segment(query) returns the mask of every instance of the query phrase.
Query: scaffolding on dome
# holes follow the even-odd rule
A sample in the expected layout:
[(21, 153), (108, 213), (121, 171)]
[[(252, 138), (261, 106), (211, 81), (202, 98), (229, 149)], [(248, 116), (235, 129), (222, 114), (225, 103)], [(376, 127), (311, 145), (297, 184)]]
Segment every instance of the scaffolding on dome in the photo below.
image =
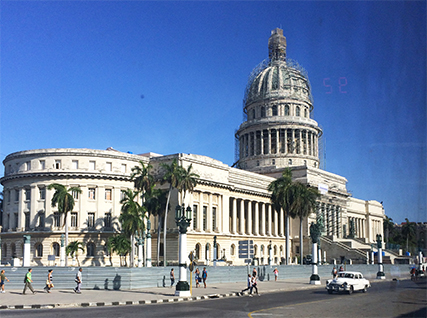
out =
[[(272, 61), (269, 59), (264, 59), (253, 69), (248, 78), (247, 84), (245, 90), (243, 102), (243, 106), (244, 114), (246, 111), (246, 105), (252, 85), (257, 76), (265, 69), (271, 65)], [(306, 79), (309, 91), (309, 99), (313, 104), (313, 100), (311, 92), (311, 85), (309, 80), (307, 71), (295, 60), (288, 58), (283, 58), (282, 61), (284, 61), (288, 67), (292, 68), (298, 72)]]

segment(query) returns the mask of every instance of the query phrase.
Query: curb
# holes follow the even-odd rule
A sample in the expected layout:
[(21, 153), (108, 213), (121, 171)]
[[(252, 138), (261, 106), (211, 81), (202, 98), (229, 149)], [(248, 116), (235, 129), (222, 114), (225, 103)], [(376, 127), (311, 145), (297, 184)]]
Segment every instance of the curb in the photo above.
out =
[[(118, 306), (141, 305), (159, 304), (166, 303), (182, 302), (187, 301), (196, 301), (212, 299), (216, 299), (230, 297), (238, 297), (248, 295), (246, 291), (242, 296), (240, 292), (231, 292), (233, 293), (218, 294), (214, 294), (199, 296), (181, 298), (177, 297), (163, 299), (151, 300), (127, 301), (99, 302), (89, 302), (69, 304), (59, 303), (61, 304), (45, 304), (23, 305), (0, 305), (0, 310), (8, 310), (31, 309), (49, 309), (60, 308), (83, 307), (97, 307)], [(269, 290), (263, 291), (263, 294), (286, 291), (293, 291), (288, 289), (275, 289), (273, 290)], [(312, 289), (310, 288), (320, 287), (317, 285), (310, 285), (297, 289), (299, 290)]]

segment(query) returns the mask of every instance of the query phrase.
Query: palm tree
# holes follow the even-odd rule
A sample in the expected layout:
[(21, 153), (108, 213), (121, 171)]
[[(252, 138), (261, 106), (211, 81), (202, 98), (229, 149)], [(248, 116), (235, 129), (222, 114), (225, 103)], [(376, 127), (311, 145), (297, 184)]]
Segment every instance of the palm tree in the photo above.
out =
[[(48, 189), (50, 190), (54, 189), (55, 191), (51, 201), (51, 206), (53, 207), (57, 206), (59, 214), (64, 216), (65, 221), (63, 226), (65, 226), (65, 246), (68, 246), (68, 222), (67, 217), (69, 212), (73, 210), (75, 203), (73, 196), (73, 194), (79, 194), (83, 191), (78, 187), (70, 187), (67, 191), (67, 189), (64, 185), (56, 183), (48, 185)], [(65, 258), (65, 265), (67, 265), (67, 258)]]
[(145, 206), (149, 216), (156, 216), (158, 221), (157, 242), (157, 264), (159, 264), (160, 240), (160, 235), (161, 223), (163, 219), (164, 215), (164, 211), (163, 207), (166, 205), (167, 197), (167, 191), (165, 190), (154, 188), (154, 185), (152, 185), (151, 189), (145, 193), (144, 200), (144, 206)]
[(268, 190), (272, 192), (271, 197), (271, 201), (273, 206), (276, 211), (283, 209), (286, 219), (286, 264), (289, 264), (289, 256), (290, 252), (289, 247), (290, 243), (289, 236), (289, 215), (291, 206), (293, 202), (293, 195), (294, 193), (292, 179), (292, 173), (290, 168), (286, 168), (282, 173), (282, 176), (269, 184)]
[(394, 226), (393, 219), (386, 216), (385, 215), (385, 219), (383, 221), (383, 230), (385, 235), (386, 247), (387, 248), (388, 243), (389, 245), (390, 232), (391, 234), (394, 229)]
[(143, 161), (141, 159), (139, 162), (140, 166), (136, 166), (131, 169), (132, 173), (130, 179), (134, 181), (134, 185), (137, 190), (141, 192), (142, 195), (146, 192), (150, 190), (154, 180), (153, 176), (150, 173), (151, 168), (152, 170), (152, 165), (150, 164), (145, 165)]
[(307, 186), (299, 182), (295, 182), (293, 188), (294, 192), (293, 197), (294, 197), (292, 205), (290, 211), (290, 216), (293, 218), (299, 217), (300, 221), (300, 230), (299, 234), (300, 242), (300, 264), (303, 265), (303, 222), (304, 218), (308, 217), (315, 209), (316, 205), (316, 201), (320, 196), (318, 189)]
[(119, 234), (111, 237), (108, 239), (108, 243), (107, 243), (110, 249), (114, 252), (119, 255), (120, 259), (120, 266), (127, 266), (126, 261), (126, 256), (131, 248), (131, 243), (129, 239), (123, 234)]
[(406, 250), (408, 253), (409, 249), (409, 244), (410, 240), (412, 242), (416, 234), (416, 232), (415, 223), (409, 221), (408, 218), (405, 218), (405, 222), (406, 221), (402, 226), (402, 233), (406, 238)]
[(141, 234), (144, 229), (144, 224), (143, 220), (144, 218), (145, 210), (136, 200), (139, 193), (130, 189), (122, 191), (125, 197), (119, 202), (122, 204), (121, 213), (119, 220), (121, 222), (122, 228), (123, 233), (128, 237), (130, 237), (131, 242), (130, 265), (132, 268), (134, 265), (134, 253), (135, 237), (135, 233)]
[(175, 158), (170, 165), (162, 162), (161, 166), (164, 170), (165, 168), (165, 172), (162, 179), (162, 183), (169, 182), (169, 187), (167, 200), (166, 204), (164, 217), (163, 240), (163, 266), (167, 265), (166, 245), (167, 223), (167, 219), (169, 207), (170, 198), (171, 194), (173, 188), (177, 188), (180, 183), (180, 179), (182, 174), (182, 167), (178, 166), (177, 159)]
[(78, 264), (79, 268), (80, 267), (80, 263), (78, 257), (78, 250), (84, 251), (83, 243), (78, 241), (74, 241), (70, 243), (69, 243), (66, 248), (66, 254), (72, 257), (72, 258), (76, 257)]
[(190, 164), (187, 169), (181, 167), (179, 182), (178, 186), (177, 187), (180, 192), (182, 197), (181, 203), (183, 206), (185, 202), (185, 198), (187, 191), (192, 192), (197, 184), (197, 179), (201, 177), (196, 173), (192, 172), (192, 164)]

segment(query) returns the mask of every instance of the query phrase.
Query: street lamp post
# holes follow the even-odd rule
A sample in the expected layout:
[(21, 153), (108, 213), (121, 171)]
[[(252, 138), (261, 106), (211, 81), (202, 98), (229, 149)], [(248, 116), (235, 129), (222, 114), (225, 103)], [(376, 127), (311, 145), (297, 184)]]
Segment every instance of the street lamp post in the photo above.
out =
[(192, 211), (189, 205), (185, 210), (184, 204), (182, 207), (178, 205), (175, 212), (175, 219), (176, 223), (179, 228), (179, 281), (176, 286), (175, 295), (183, 297), (191, 296), (191, 293), (189, 285), (187, 281), (187, 275), (186, 256), (187, 252), (186, 248), (187, 240), (187, 230), (191, 223), (192, 217)]
[(143, 231), (142, 236), (137, 237), (138, 249), (138, 267), (143, 267), (143, 254), (144, 246), (145, 234)]
[(66, 254), (65, 239), (65, 235), (63, 234), (61, 234), (61, 236), (60, 243), (61, 241), (60, 250), (60, 266), (65, 266)]
[(310, 284), (319, 285), (321, 284), (320, 277), (318, 274), (318, 249), (317, 244), (318, 244), (321, 233), (319, 224), (315, 223), (312, 223), (310, 227), (310, 236), (312, 240), (312, 253), (313, 257), (312, 264), (312, 274), (310, 277)]
[(270, 239), (268, 249), (269, 249), (268, 262), (269, 265), (272, 265), (272, 242)]
[(217, 236), (215, 235), (213, 239), (214, 239), (213, 248), (213, 262), (214, 266), (216, 266), (217, 256)]
[(377, 238), (378, 256), (378, 266), (377, 279), (385, 279), (385, 274), (383, 269), (382, 256), (382, 237), (379, 233), (376, 237)]
[(147, 221), (147, 229), (146, 240), (147, 238), (146, 247), (146, 267), (152, 267), (151, 262), (152, 261), (151, 256), (151, 232), (150, 234), (151, 228), (151, 223), (149, 219)]

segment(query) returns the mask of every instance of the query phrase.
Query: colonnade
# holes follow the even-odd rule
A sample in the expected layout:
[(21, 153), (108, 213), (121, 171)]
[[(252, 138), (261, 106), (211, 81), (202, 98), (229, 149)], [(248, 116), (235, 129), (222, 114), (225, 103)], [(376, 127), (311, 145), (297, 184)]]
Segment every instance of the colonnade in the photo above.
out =
[(307, 129), (271, 129), (255, 130), (244, 134), (240, 136), (240, 154), (241, 158), (264, 154), (277, 154), (281, 153), (286, 154), (302, 154), (317, 157), (318, 151), (318, 140), (316, 131)]
[(342, 221), (340, 213), (342, 208), (338, 205), (325, 203), (322, 202), (317, 204), (316, 210), (316, 214), (318, 219), (321, 217), (324, 227), (324, 234), (329, 236), (330, 235), (339, 236), (337, 237), (342, 237), (342, 230), (341, 232), (342, 225)]
[(268, 236), (285, 236), (285, 219), (283, 209), (279, 212), (273, 209), (272, 205), (267, 203), (237, 198), (230, 198), (230, 213), (229, 230), (232, 234)]

